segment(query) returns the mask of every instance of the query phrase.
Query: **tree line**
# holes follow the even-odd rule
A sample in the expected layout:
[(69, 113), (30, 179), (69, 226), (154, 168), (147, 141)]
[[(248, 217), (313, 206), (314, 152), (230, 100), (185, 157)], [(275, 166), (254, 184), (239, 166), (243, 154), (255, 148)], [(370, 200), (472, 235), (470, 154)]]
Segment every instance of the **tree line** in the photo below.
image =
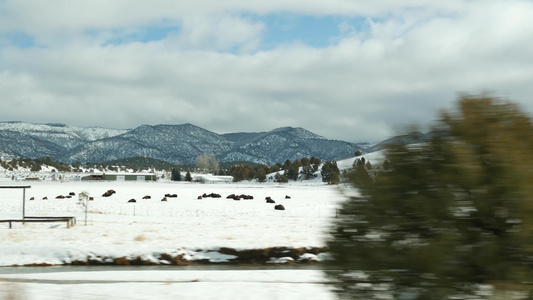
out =
[[(339, 170), (336, 161), (328, 161), (322, 162), (320, 158), (314, 157), (303, 157), (293, 161), (287, 160), (283, 163), (277, 163), (271, 166), (246, 162), (220, 163), (213, 154), (203, 153), (196, 158), (196, 164), (180, 166), (164, 161), (146, 157), (134, 157), (99, 163), (87, 163), (75, 162), (71, 164), (56, 161), (48, 157), (34, 159), (26, 158), (13, 159), (9, 161), (0, 161), (0, 165), (5, 169), (12, 171), (20, 167), (28, 169), (33, 172), (41, 171), (44, 166), (55, 168), (51, 171), (66, 172), (126, 172), (131, 171), (136, 172), (147, 171), (151, 172), (160, 171), (170, 172), (170, 179), (174, 181), (192, 181), (191, 173), (210, 173), (216, 175), (231, 175), (234, 182), (256, 180), (264, 183), (267, 179), (282, 183), (291, 181), (315, 179), (320, 172), (323, 181), (332, 184), (336, 184), (340, 182), (343, 176)], [(364, 165), (370, 168), (370, 161)], [(358, 150), (354, 155), (362, 155)]]
[[(197, 166), (196, 171), (205, 173), (209, 172), (215, 175), (228, 175), (233, 177), (233, 181), (237, 182), (245, 180), (256, 180), (259, 182), (266, 182), (268, 174), (276, 174), (271, 179), (277, 182), (287, 182), (290, 180), (298, 180), (298, 178), (306, 179), (311, 179), (316, 177), (315, 172), (317, 172), (321, 163), (321, 159), (314, 157), (297, 159), (293, 161), (287, 159), (284, 164), (279, 163), (269, 166), (264, 164), (252, 165), (240, 164), (232, 166), (226, 169), (216, 169), (218, 163), (212, 155), (203, 154), (197, 158)], [(181, 174), (180, 168), (172, 168), (172, 180), (180, 181), (185, 179)]]

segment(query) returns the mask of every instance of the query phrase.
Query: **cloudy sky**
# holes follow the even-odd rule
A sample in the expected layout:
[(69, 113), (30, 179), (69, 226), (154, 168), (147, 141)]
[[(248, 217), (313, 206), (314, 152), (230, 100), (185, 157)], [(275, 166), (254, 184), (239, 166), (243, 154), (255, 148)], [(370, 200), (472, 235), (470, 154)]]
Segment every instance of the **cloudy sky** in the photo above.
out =
[(191, 123), (217, 133), (265, 131), (284, 126), (302, 127), (328, 138), (356, 142), (375, 142), (391, 136), (414, 124), (426, 125), (436, 118), (439, 109), (450, 109), (461, 93), (479, 94), (485, 92), (517, 102), (529, 113), (533, 112), (533, 0), (453, 0), (441, 1), (419, 0), (277, 0), (261, 1), (239, 0), (206, 0), (184, 1), (160, 0), (79, 0), (0, 0), (0, 121), (24, 121), (38, 123), (63, 123), (76, 126), (96, 126), (125, 129), (143, 125)]

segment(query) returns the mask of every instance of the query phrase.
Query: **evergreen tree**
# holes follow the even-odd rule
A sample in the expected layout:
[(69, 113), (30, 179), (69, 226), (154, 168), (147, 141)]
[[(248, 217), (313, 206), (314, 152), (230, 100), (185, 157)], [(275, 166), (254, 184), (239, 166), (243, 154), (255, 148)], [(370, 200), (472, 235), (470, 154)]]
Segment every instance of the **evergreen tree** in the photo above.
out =
[(340, 171), (337, 165), (336, 161), (326, 161), (323, 165), (321, 170), (322, 180), (324, 182), (326, 182), (331, 184), (335, 184), (339, 183), (340, 179)]
[(172, 167), (171, 174), (171, 180), (174, 181), (181, 181), (182, 179), (181, 173), (179, 169), (173, 168)]
[(284, 175), (281, 175), (278, 171), (275, 175), (275, 182), (283, 183), (287, 183), (289, 179)]
[(275, 165), (271, 166), (268, 172), (269, 173), (275, 173), (281, 170), (282, 170), (283, 166), (281, 163), (276, 163)]
[(310, 179), (315, 178), (315, 177), (312, 166), (309, 164), (305, 165), (302, 168), (301, 174), (303, 175), (303, 179), (305, 180), (309, 180)]
[(320, 166), (322, 163), (320, 159), (318, 158), (312, 157), (310, 161), (313, 169), (313, 172), (317, 172), (318, 171)]
[(285, 171), (289, 169), (292, 164), (293, 163), (289, 160), (286, 160), (284, 164), (283, 165), (283, 170), (285, 170)]
[(266, 180), (267, 173), (269, 169), (269, 167), (265, 165), (261, 165), (257, 167), (257, 170), (255, 175), (259, 183), (260, 182), (265, 182)]
[(192, 181), (192, 177), (189, 171), (188, 170), (185, 176), (185, 181), (191, 182)]
[[(299, 169), (298, 165), (295, 160), (295, 163), (289, 165), (285, 170), (284, 174), (288, 179), (293, 180), (297, 180), (298, 178), (299, 173)], [(296, 161), (299, 162), (299, 160)]]
[(233, 181), (236, 182), (237, 182), (248, 179), (250, 176), (250, 174), (251, 168), (247, 166), (238, 165), (240, 166), (235, 166), (231, 168), (230, 173), (231, 176), (233, 176)]
[[(333, 278), (340, 297), (350, 299), (376, 299), (385, 293), (368, 287), (386, 287), (392, 298), (429, 299), (465, 299), (480, 284), (497, 284), (496, 288), (504, 287), (513, 290), (532, 290), (526, 283), (533, 277), (533, 189), (533, 127), (530, 121), (515, 105), (487, 97), (464, 96), (460, 101), (458, 112), (444, 113), (434, 129), (434, 136), (430, 142), (411, 146), (389, 145), (385, 155), (389, 170), (380, 174), (373, 180), (359, 180), (350, 176), (351, 181), (358, 189), (361, 195), (344, 202), (330, 233), (332, 238), (328, 242), (332, 259), (326, 273)], [(364, 272), (365, 276), (361, 276), (356, 272)]]

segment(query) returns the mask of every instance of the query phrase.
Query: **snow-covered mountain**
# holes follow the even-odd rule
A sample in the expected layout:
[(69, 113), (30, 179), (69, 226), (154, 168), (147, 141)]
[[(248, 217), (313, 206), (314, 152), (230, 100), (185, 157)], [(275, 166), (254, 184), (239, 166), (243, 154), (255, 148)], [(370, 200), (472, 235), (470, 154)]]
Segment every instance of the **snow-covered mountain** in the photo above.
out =
[(95, 127), (91, 127), (87, 128), (70, 126), (62, 124), (37, 124), (21, 122), (0, 122), (0, 151), (1, 157), (5, 159), (17, 157), (37, 158), (42, 157), (50, 157), (56, 159), (61, 156), (64, 152), (92, 141), (98, 140), (119, 135), (128, 131), (126, 130), (110, 129)]
[(327, 139), (302, 128), (284, 127), (267, 132), (218, 134), (191, 124), (173, 125), (145, 125), (129, 130), (110, 129), (95, 127), (86, 128), (59, 124), (36, 124), (20, 122), (0, 122), (0, 155), (5, 159), (16, 157), (38, 158), (46, 157), (65, 162), (100, 162), (137, 156), (144, 156), (163, 160), (178, 164), (193, 163), (197, 156), (205, 152), (214, 154), (221, 161), (248, 161), (270, 165), (280, 162), (314, 156), (324, 160), (336, 160), (352, 157), (355, 151), (362, 149), (359, 145), (347, 142)]

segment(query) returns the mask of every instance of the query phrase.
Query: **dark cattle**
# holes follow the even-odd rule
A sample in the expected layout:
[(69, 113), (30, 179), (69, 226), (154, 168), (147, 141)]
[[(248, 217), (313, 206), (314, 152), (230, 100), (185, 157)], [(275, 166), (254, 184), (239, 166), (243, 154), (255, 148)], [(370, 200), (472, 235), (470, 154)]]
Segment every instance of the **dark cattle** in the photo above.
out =
[(94, 200), (94, 197), (89, 197), (89, 200), (92, 201)]
[(204, 198), (212, 197), (213, 198), (220, 198), (223, 197), (219, 194), (214, 193), (208, 194), (205, 193), (201, 196)]
[(63, 199), (66, 197), (62, 195), (59, 195), (54, 198), (59, 199)]
[(227, 199), (242, 200), (240, 199), (248, 200), (252, 200), (254, 196), (248, 195), (243, 194), (239, 195), (232, 194), (228, 196)]
[(166, 197), (160, 200), (163, 202), (167, 202), (167, 198)]
[(277, 210), (285, 210), (284, 206), (280, 204), (279, 205), (275, 205), (274, 209)]
[(48, 200), (48, 198), (46, 196), (41, 199), (43, 200)]
[(32, 197), (28, 200), (36, 200), (34, 199), (36, 198)]
[(132, 199), (128, 200), (128, 203), (136, 203), (136, 200), (135, 199)]
[(117, 192), (113, 190), (109, 190), (102, 195), (104, 197), (108, 197), (116, 193)]
[(71, 196), (75, 196), (76, 195), (75, 192), (70, 192), (69, 195)]
[(287, 195), (286, 194), (285, 199), (291, 199), (291, 197)]
[(199, 200), (203, 199), (202, 195), (201, 195), (196, 198)]
[(264, 199), (266, 199), (266, 203), (275, 203), (275, 201), (269, 196)]
[(151, 196), (147, 195), (142, 198), (143, 199), (151, 199)]
[(165, 194), (165, 197), (171, 198), (175, 198), (178, 197), (177, 194)]
[(227, 199), (239, 200), (244, 199), (253, 199), (253, 197), (248, 195), (241, 194), (241, 195), (232, 194), (228, 196)]
[(69, 199), (73, 197), (71, 195), (67, 195), (66, 198), (70, 198)]

